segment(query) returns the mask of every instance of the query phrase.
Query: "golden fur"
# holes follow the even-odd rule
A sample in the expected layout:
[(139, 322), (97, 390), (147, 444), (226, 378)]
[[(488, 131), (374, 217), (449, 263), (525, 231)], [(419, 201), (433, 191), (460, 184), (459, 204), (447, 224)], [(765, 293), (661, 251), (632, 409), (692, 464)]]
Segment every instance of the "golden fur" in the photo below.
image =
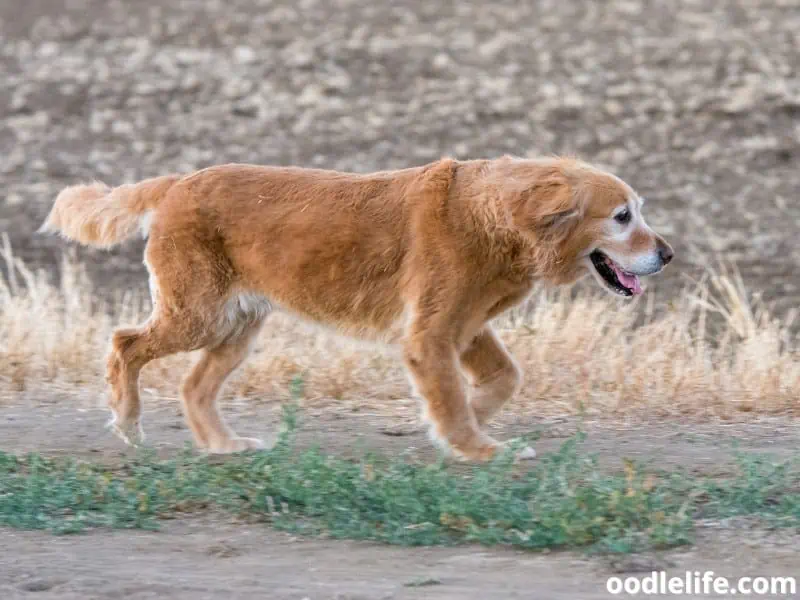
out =
[[(262, 447), (259, 440), (238, 437), (227, 427), (216, 406), (216, 397), (226, 378), (245, 360), (252, 341), (271, 311), (283, 310), (346, 335), (400, 346), (415, 391), (421, 396), (433, 435), (463, 458), (488, 460), (503, 446), (480, 429), (520, 387), (521, 372), (490, 326), (488, 321), (525, 299), (536, 280), (566, 285), (590, 271), (607, 287), (587, 256), (599, 248), (622, 270), (643, 275), (658, 271), (671, 259), (672, 251), (641, 219), (639, 197), (620, 179), (575, 159), (527, 160), (505, 157), (493, 160), (458, 161), (445, 159), (420, 167), (361, 175), (321, 170), (231, 164), (207, 168), (187, 176), (171, 175), (113, 188), (100, 184), (72, 186), (60, 192), (42, 230), (53, 230), (81, 243), (109, 248), (140, 232), (149, 237), (145, 254), (154, 306), (150, 319), (140, 327), (115, 331), (108, 363), (114, 429), (125, 439), (141, 432), (141, 405), (138, 390), (138, 373), (149, 361), (174, 353), (203, 349), (202, 356), (181, 387), (185, 415), (198, 446), (217, 453)], [(627, 226), (614, 221), (621, 206), (632, 212)]]

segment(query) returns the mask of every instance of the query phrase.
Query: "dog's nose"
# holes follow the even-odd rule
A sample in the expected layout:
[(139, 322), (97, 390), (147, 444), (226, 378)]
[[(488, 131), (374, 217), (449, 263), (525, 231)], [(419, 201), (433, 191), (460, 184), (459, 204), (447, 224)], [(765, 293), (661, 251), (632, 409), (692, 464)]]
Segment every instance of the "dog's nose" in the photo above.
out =
[(659, 248), (658, 252), (662, 262), (665, 265), (669, 264), (672, 260), (674, 256), (674, 252), (671, 247), (667, 244), (662, 244)]

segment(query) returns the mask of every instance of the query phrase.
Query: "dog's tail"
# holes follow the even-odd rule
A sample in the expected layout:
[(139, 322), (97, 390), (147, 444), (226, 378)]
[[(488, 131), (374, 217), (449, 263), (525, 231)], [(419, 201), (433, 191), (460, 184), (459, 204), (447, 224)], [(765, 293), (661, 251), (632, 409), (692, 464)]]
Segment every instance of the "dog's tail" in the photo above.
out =
[(59, 193), (47, 218), (38, 232), (58, 232), (65, 237), (83, 244), (107, 248), (123, 242), (139, 232), (146, 238), (149, 230), (149, 216), (172, 185), (181, 178), (177, 175), (169, 175), (145, 180), (135, 184), (127, 184), (112, 188), (100, 183), (78, 185), (67, 187)]

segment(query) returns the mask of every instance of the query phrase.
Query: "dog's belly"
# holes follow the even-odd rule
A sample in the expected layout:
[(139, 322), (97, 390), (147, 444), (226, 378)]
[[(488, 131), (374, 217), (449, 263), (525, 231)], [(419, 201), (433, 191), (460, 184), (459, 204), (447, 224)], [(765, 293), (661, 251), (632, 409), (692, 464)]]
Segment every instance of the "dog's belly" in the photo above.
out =
[(405, 318), (401, 316), (390, 323), (380, 326), (374, 323), (327, 319), (321, 319), (290, 308), (286, 308), (279, 304), (275, 304), (273, 309), (291, 318), (296, 319), (314, 327), (317, 327), (333, 335), (371, 344), (378, 344), (382, 346), (394, 346), (399, 344), (403, 337), (405, 329)]
[(330, 311), (325, 303), (314, 302), (310, 303), (291, 302), (269, 295), (244, 290), (231, 297), (226, 304), (223, 318), (226, 322), (226, 328), (233, 328), (238, 324), (261, 318), (272, 312), (279, 312), (310, 325), (321, 328), (333, 334), (360, 341), (389, 345), (397, 345), (403, 337), (407, 321), (405, 311), (400, 303), (390, 307), (368, 303), (353, 302), (351, 311)]

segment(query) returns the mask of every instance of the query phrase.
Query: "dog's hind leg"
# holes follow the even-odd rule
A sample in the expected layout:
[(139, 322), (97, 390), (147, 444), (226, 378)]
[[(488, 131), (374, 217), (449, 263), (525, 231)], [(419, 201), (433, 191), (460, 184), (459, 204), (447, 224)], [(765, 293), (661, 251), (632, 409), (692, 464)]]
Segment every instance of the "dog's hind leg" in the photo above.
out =
[(225, 381), (244, 361), (249, 353), (253, 340), (259, 332), (265, 316), (256, 316), (218, 345), (205, 349), (200, 359), (182, 385), (181, 395), (186, 418), (198, 446), (214, 453), (226, 453), (263, 448), (264, 444), (260, 439), (238, 437), (225, 422), (216, 404), (217, 397)]
[(191, 338), (186, 336), (184, 328), (176, 325), (175, 321), (163, 315), (155, 314), (146, 324), (136, 329), (122, 329), (115, 331), (112, 340), (112, 347), (107, 364), (107, 381), (112, 389), (109, 404), (113, 418), (109, 424), (113, 432), (123, 439), (126, 443), (135, 445), (143, 441), (143, 432), (141, 424), (141, 403), (138, 386), (139, 375), (142, 368), (152, 360), (182, 351), (190, 351), (194, 349)]
[(138, 385), (139, 372), (150, 361), (176, 353), (194, 351), (216, 343), (230, 335), (235, 324), (225, 317), (225, 302), (230, 284), (230, 275), (223, 267), (222, 256), (209, 251), (208, 247), (192, 239), (183, 238), (179, 247), (175, 247), (173, 236), (151, 236), (146, 252), (154, 310), (149, 320), (139, 328), (118, 330), (114, 333), (107, 365), (107, 380), (111, 388), (109, 403), (113, 416), (111, 423), (112, 430), (129, 444), (142, 439), (141, 408)]

